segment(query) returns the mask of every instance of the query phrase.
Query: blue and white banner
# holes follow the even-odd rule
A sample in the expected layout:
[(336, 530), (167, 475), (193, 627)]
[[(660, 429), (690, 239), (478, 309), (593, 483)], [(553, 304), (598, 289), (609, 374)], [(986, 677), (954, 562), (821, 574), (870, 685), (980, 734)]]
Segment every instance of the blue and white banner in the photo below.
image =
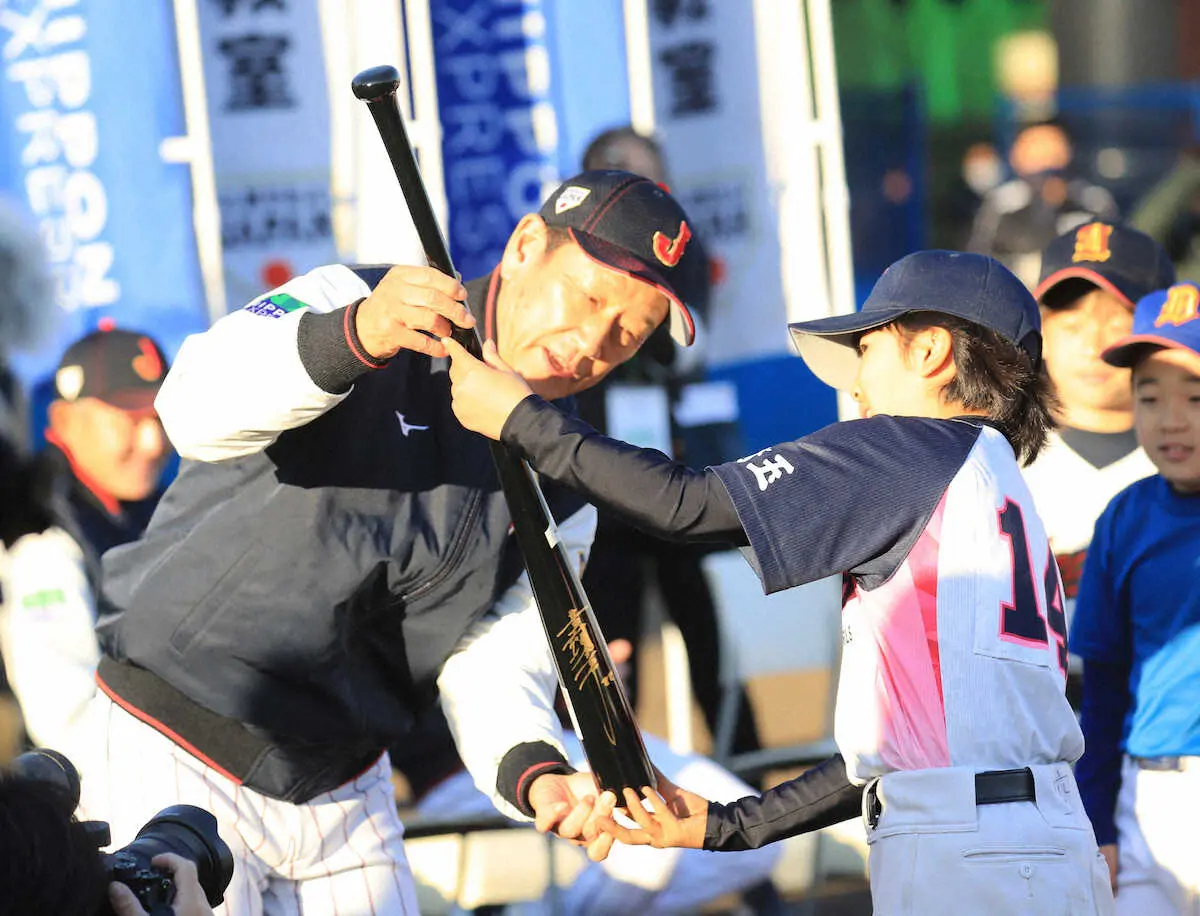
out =
[(711, 364), (722, 364), (786, 350), (784, 299), (780, 271), (777, 212), (769, 179), (760, 111), (754, 5), (702, 2), (648, 3), (651, 62), (657, 131), (663, 139), (673, 190), (684, 206), (714, 261), (707, 358)]
[(223, 260), (228, 309), (236, 309), (267, 289), (280, 285), (294, 275), (337, 260), (331, 216), (331, 156), (329, 96), (318, 2), (312, 0), (197, 0), (214, 172), (221, 217)]
[(439, 0), (430, 7), (442, 131), (443, 169), (449, 213), (448, 241), (456, 267), (465, 278), (479, 277), (498, 263), (511, 230), (523, 214), (536, 211), (557, 181), (558, 128), (555, 110), (550, 101), (551, 66), (546, 44), (546, 18), (542, 0)]
[(185, 133), (174, 26), (169, 2), (140, 3), (136, 16), (123, 5), (99, 0), (0, 0), (0, 189), (29, 213), (46, 245), (62, 311), (55, 338), (35, 354), (18, 354), (14, 364), (28, 382), (51, 372), (67, 343), (94, 328), (103, 317), (153, 334), (173, 353), (184, 336), (208, 325), (192, 225), (190, 177), (186, 166), (165, 164), (159, 152), (163, 139)]

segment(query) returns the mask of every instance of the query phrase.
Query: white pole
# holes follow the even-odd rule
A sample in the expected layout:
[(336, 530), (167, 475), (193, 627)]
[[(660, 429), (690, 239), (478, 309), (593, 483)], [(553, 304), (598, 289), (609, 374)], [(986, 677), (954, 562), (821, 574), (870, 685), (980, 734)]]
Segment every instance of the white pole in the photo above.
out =
[(358, 135), (354, 128), (355, 100), (348, 88), (354, 75), (352, 45), (352, 36), (355, 30), (355, 5), (345, 0), (319, 0), (319, 15), (325, 59), (330, 117), (330, 179), (331, 223), (338, 260), (351, 261), (356, 259), (357, 244), (355, 210), (355, 181)]
[(656, 127), (647, 5), (647, 0), (623, 0), (626, 43), (627, 74), (630, 96), (630, 123), (634, 130), (646, 136), (653, 136)]
[(788, 322), (815, 318), (829, 314), (829, 284), (821, 203), (818, 153), (823, 125), (816, 119), (810, 71), (811, 49), (808, 44), (803, 7), (799, 0), (785, 4), (776, 0), (755, 0), (754, 11), (760, 116), (767, 173), (778, 221), (781, 273)]
[(224, 280), (220, 214), (216, 190), (196, 0), (173, 0), (185, 120), (186, 137), (165, 138), (159, 148), (163, 161), (185, 163), (190, 166), (193, 200), (193, 220), (200, 268), (210, 322), (216, 321), (227, 312)]
[(829, 0), (808, 0), (808, 37), (812, 63), (814, 95), (817, 121), (821, 127), (818, 136), (822, 181), (822, 199), (829, 280), (831, 314), (852, 313), (856, 307), (852, 261), (849, 216), (849, 195), (845, 177), (842, 131)]

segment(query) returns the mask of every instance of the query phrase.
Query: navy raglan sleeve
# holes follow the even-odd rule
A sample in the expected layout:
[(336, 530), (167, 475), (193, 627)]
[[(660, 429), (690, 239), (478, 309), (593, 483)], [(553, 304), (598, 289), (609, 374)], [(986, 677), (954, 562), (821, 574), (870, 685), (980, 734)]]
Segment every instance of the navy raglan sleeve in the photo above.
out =
[(750, 545), (749, 557), (768, 594), (841, 572), (852, 572), (868, 589), (887, 580), (907, 555), (980, 435), (981, 426), (969, 421), (879, 416), (868, 419), (837, 423), (794, 442), (783, 444), (712, 469), (728, 490)]
[(749, 557), (769, 592), (851, 570), (869, 587), (886, 580), (908, 553), (980, 434), (981, 426), (973, 422), (885, 416), (833, 425), (803, 438), (706, 471), (691, 470), (660, 453), (611, 439), (533, 395), (518, 405), (504, 425), (502, 440), (525, 456), (538, 471), (625, 515), (633, 524), (660, 536), (689, 540), (722, 540), (751, 548)]

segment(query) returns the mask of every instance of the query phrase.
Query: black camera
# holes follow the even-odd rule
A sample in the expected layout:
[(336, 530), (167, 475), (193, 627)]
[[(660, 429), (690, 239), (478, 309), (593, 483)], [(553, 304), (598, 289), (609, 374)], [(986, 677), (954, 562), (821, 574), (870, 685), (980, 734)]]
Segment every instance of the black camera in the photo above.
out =
[[(210, 906), (222, 904), (224, 891), (232, 878), (234, 866), (231, 851), (218, 834), (216, 818), (209, 812), (191, 805), (175, 805), (162, 810), (142, 827), (133, 841), (115, 852), (101, 855), (107, 880), (122, 883), (132, 891), (148, 914), (168, 913), (175, 896), (175, 887), (170, 873), (151, 864), (152, 859), (162, 853), (173, 853), (195, 864), (200, 882)], [(13, 776), (52, 785), (63, 800), (65, 813), (68, 818), (78, 804), (80, 783), (76, 769), (66, 757), (54, 751), (38, 749), (19, 756), (8, 768)], [(111, 842), (109, 826), (100, 820), (81, 823), (98, 850)]]

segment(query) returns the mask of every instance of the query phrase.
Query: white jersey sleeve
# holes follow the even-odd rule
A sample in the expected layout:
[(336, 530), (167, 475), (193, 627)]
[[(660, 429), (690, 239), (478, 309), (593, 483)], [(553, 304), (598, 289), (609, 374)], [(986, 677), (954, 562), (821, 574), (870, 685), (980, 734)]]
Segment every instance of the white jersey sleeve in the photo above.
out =
[(217, 461), (246, 455), (267, 448), (282, 432), (306, 424), (341, 401), (347, 392), (331, 393), (315, 383), (302, 363), (297, 339), (301, 318), (307, 313), (324, 314), (349, 305), (369, 294), (369, 287), (356, 273), (342, 265), (321, 267), (292, 280), (241, 309), (218, 320), (208, 331), (186, 338), (154, 403), (171, 442), (182, 457), (203, 461)]
[[(549, 646), (526, 573), (517, 582), (502, 594), (490, 611), (468, 631), (445, 664), (438, 681), (442, 707), (461, 756), (477, 787), (507, 816), (524, 821), (531, 820), (501, 797), (496, 786), (499, 765), (509, 750), (521, 743), (544, 741), (566, 756), (559, 721), (554, 708), (558, 682)], [(588, 504), (558, 526), (567, 555), (578, 561), (577, 572), (581, 572), (594, 535), (597, 511)]]
[(71, 736), (95, 690), (95, 671), (100, 656), (95, 631), (95, 603), (81, 547), (68, 533), (57, 527), (20, 538), (8, 552), (4, 598), (0, 613), (0, 643), (8, 680), (21, 708), (28, 733), (37, 745), (65, 751), (71, 746)]

